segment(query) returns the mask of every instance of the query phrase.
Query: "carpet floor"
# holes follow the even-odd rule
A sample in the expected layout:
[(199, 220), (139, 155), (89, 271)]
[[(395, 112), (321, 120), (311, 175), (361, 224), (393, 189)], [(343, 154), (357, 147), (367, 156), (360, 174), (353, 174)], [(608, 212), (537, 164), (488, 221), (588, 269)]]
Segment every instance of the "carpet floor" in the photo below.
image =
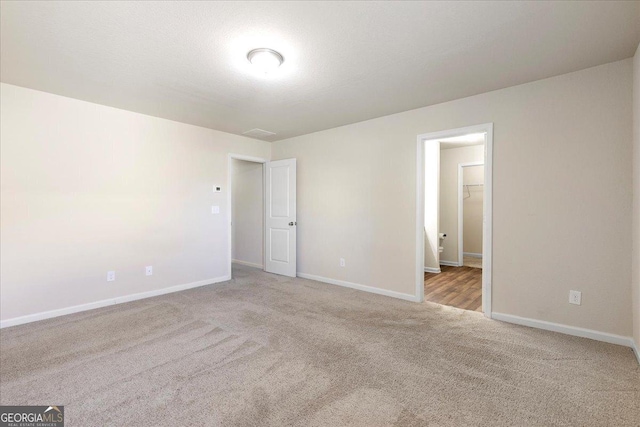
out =
[(576, 426), (638, 426), (640, 422), (640, 368), (629, 348), (493, 321), (478, 313), (428, 303), (418, 304), (303, 279), (275, 276), (247, 267), (235, 267), (233, 281), (0, 330), (0, 404), (65, 405), (66, 426)]
[(482, 258), (479, 258), (467, 256), (463, 256), (463, 265), (468, 267), (477, 268), (482, 268)]

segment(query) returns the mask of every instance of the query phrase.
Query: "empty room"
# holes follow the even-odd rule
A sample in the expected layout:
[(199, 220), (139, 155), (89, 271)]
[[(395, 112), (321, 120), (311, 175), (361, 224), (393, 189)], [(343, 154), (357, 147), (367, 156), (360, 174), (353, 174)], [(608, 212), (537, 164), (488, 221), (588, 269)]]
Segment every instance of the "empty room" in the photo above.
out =
[(342, 1), (338, 2), (76, 1), (0, 1), (0, 426), (640, 426), (640, 1)]

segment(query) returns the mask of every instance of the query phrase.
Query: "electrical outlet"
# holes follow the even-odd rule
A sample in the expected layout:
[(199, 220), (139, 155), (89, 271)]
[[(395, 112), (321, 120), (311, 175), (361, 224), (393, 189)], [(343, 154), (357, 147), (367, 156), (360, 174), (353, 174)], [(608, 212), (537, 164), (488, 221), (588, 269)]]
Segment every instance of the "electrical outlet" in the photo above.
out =
[(212, 214), (219, 214), (220, 212), (220, 207), (218, 206), (212, 206), (211, 211)]
[(145, 268), (145, 272), (146, 276), (151, 276), (153, 273), (153, 267), (151, 266), (146, 266)]
[(570, 304), (581, 305), (581, 293), (580, 291), (570, 290), (569, 298), (569, 302)]
[(345, 267), (346, 265), (345, 259), (344, 258), (340, 258), (339, 262), (340, 266), (341, 267)]
[(107, 274), (107, 282), (110, 282), (115, 281), (115, 271), (108, 271)]

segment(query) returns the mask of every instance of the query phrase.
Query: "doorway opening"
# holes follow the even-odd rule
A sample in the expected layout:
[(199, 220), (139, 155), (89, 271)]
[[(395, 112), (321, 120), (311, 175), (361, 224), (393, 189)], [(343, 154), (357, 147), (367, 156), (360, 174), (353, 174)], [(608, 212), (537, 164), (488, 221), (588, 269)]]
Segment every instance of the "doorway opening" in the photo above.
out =
[(417, 236), (416, 243), (416, 292), (420, 301), (427, 301), (468, 310), (483, 312), (487, 317), (491, 317), (491, 258), (492, 226), (491, 218), (493, 125), (489, 124), (419, 135), (418, 139), (418, 203), (416, 225)]
[(264, 206), (265, 202), (264, 191), (264, 168), (266, 159), (230, 154), (229, 159), (229, 193), (228, 201), (230, 222), (229, 255), (229, 271), (230, 277), (234, 277), (233, 265), (264, 269)]
[(230, 278), (234, 277), (233, 265), (260, 268), (269, 273), (296, 277), (297, 269), (296, 170), (296, 158), (273, 161), (255, 157), (233, 154), (229, 154), (228, 163), (228, 181), (229, 188), (227, 201), (229, 225), (228, 252), (228, 273)]

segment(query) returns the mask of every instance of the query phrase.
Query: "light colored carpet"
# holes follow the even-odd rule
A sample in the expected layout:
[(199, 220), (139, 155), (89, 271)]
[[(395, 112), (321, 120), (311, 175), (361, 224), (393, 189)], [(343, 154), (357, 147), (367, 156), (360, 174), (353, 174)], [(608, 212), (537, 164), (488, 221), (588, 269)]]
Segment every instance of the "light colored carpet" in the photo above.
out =
[(467, 256), (463, 256), (463, 265), (468, 267), (477, 268), (482, 268), (482, 258), (473, 257)]
[(288, 279), (241, 266), (236, 268), (234, 281), (1, 330), (0, 335), (0, 404), (64, 404), (67, 426), (344, 426), (552, 426), (638, 426), (640, 422), (640, 369), (629, 348), (487, 320), (481, 314), (427, 303), (417, 304), (302, 279)]

